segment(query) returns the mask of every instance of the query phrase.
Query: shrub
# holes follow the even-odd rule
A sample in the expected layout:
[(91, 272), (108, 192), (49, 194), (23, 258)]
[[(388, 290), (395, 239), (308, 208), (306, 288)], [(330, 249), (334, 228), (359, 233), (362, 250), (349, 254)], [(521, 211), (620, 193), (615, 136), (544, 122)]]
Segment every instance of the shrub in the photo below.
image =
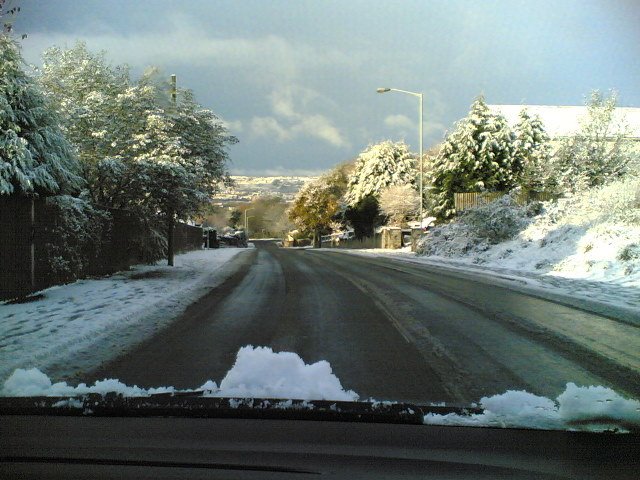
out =
[(46, 202), (48, 213), (55, 221), (44, 227), (44, 234), (48, 241), (44, 245), (45, 254), (54, 277), (58, 280), (71, 280), (83, 277), (91, 261), (99, 255), (106, 232), (110, 227), (110, 216), (107, 212), (97, 209), (84, 199), (65, 195), (47, 197)]
[(487, 241), (491, 244), (495, 244), (514, 238), (529, 222), (529, 218), (537, 209), (535, 208), (531, 209), (518, 205), (514, 199), (514, 195), (505, 195), (496, 201), (467, 210), (460, 217), (459, 222), (467, 226), (471, 234), (476, 237)]

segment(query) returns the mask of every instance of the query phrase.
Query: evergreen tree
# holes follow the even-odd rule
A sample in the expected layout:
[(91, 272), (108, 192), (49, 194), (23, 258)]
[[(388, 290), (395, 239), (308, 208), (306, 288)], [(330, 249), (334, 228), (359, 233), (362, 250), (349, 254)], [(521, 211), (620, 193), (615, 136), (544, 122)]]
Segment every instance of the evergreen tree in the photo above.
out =
[(491, 113), (483, 98), (479, 97), (472, 105), (469, 115), (457, 123), (455, 130), (446, 138), (433, 165), (432, 191), (436, 196), (435, 215), (440, 219), (450, 218), (455, 212), (454, 203), (454, 193), (465, 192), (497, 191), (508, 190), (516, 186), (523, 169), (522, 159), (517, 156), (514, 145), (515, 137), (503, 116)]
[(531, 117), (524, 108), (519, 115), (519, 120), (515, 128), (515, 154), (519, 159), (523, 166), (523, 170), (520, 181), (520, 185), (527, 191), (541, 192), (547, 184), (551, 174), (550, 167), (551, 146), (549, 142), (550, 139), (545, 130), (542, 122), (538, 116)]
[(0, 33), (0, 194), (52, 194), (77, 192), (83, 184), (78, 164), (71, 146), (65, 138), (59, 126), (58, 117), (35, 83), (24, 71), (22, 58), (17, 44), (6, 34)]

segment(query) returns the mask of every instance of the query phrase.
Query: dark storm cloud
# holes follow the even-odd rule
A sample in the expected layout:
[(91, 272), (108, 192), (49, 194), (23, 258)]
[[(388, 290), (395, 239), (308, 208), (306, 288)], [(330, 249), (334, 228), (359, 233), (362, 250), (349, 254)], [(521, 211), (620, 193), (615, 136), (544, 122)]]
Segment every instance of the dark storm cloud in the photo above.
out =
[(160, 66), (166, 73), (177, 73), (182, 84), (193, 89), (198, 100), (221, 115), (241, 141), (232, 151), (235, 171), (247, 173), (321, 170), (353, 157), (369, 143), (387, 138), (417, 144), (415, 98), (396, 94), (376, 95), (375, 87), (385, 86), (425, 92), (426, 146), (437, 142), (451, 124), (465, 114), (472, 99), (482, 92), (490, 103), (580, 104), (589, 90), (617, 88), (625, 105), (640, 106), (640, 75), (637, 2), (628, 1), (412, 1), (269, 1), (47, 1), (21, 0), (22, 11), (17, 27), (30, 35), (24, 42), (25, 57), (35, 62), (44, 48), (85, 40), (92, 49), (104, 49), (115, 63), (127, 62), (138, 72), (149, 64)]

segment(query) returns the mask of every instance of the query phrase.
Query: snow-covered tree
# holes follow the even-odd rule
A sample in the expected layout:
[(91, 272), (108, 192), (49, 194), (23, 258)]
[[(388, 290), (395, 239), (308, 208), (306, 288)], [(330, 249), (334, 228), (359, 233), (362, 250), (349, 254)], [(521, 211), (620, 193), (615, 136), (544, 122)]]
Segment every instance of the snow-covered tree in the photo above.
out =
[(169, 239), (174, 220), (191, 216), (217, 191), (219, 183), (226, 180), (227, 146), (236, 142), (213, 112), (198, 105), (189, 90), (179, 90), (177, 105), (171, 103), (167, 84), (160, 81), (155, 71), (146, 72), (138, 81), (131, 81), (127, 67), (110, 66), (103, 54), (93, 54), (80, 42), (70, 50), (55, 48), (45, 51), (41, 82), (51, 97), (56, 99), (59, 110), (64, 115), (67, 134), (78, 150), (94, 201), (102, 205), (133, 210), (148, 220), (153, 218), (167, 223)]
[(454, 193), (476, 191), (506, 191), (516, 186), (523, 170), (523, 164), (515, 149), (515, 136), (504, 117), (491, 113), (483, 98), (479, 97), (472, 105), (468, 116), (458, 122), (455, 129), (446, 139), (433, 165), (432, 191), (436, 196), (436, 205), (433, 211), (439, 219), (450, 218), (455, 212), (454, 203)]
[(339, 166), (326, 175), (304, 185), (296, 196), (291, 207), (288, 212), (289, 219), (303, 232), (313, 234), (314, 246), (320, 246), (320, 236), (329, 229), (336, 218), (341, 212), (342, 207), (341, 202), (346, 189), (347, 179), (345, 166)]
[(60, 128), (58, 117), (33, 80), (24, 71), (22, 58), (18, 46), (8, 35), (0, 33), (0, 195), (15, 194), (46, 194), (71, 193), (78, 190), (82, 185), (79, 166), (72, 149)]
[(515, 127), (515, 153), (520, 159), (523, 165), (523, 169), (519, 183), (527, 191), (534, 191), (539, 192), (543, 190), (551, 174), (550, 167), (551, 145), (543, 124), (538, 115), (531, 117), (525, 108), (519, 113), (519, 120)]
[(401, 142), (395, 143), (387, 141), (370, 146), (361, 153), (356, 160), (354, 170), (349, 179), (345, 200), (350, 207), (354, 207), (367, 196), (378, 197), (383, 189), (389, 186), (415, 184), (417, 174), (415, 157), (410, 153), (406, 144)]
[(618, 97), (614, 91), (607, 97), (597, 90), (592, 92), (587, 102), (588, 116), (582, 121), (580, 130), (575, 135), (564, 140), (554, 156), (553, 165), (556, 172), (556, 183), (560, 192), (566, 191), (573, 192), (586, 188), (605, 184), (622, 176), (628, 172), (633, 160), (632, 144), (628, 139), (628, 126), (614, 117)]
[(418, 213), (420, 206), (420, 196), (413, 186), (409, 185), (395, 185), (386, 188), (381, 192), (379, 202), (381, 211), (389, 217), (391, 224), (401, 226), (406, 222), (408, 218), (413, 217)]

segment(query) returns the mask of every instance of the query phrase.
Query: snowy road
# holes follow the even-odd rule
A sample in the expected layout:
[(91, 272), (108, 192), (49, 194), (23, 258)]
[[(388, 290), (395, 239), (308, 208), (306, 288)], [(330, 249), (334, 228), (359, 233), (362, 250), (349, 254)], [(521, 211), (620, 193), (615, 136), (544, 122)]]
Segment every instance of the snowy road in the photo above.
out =
[(386, 258), (364, 258), (335, 251), (281, 249), (271, 242), (256, 242), (256, 250), (234, 259), (236, 271), (221, 285), (189, 307), (179, 320), (130, 352), (82, 379), (91, 381), (109, 376), (141, 386), (173, 385), (182, 389), (202, 384), (205, 380), (222, 378), (232, 365), (239, 347), (250, 344), (298, 353), (307, 363), (328, 360), (345, 388), (357, 391), (362, 397), (423, 402), (469, 402), (511, 389), (520, 389), (554, 398), (572, 381), (579, 385), (602, 385), (636, 398), (640, 396), (640, 327), (633, 322), (610, 319), (488, 283), (488, 279), (471, 278), (459, 272), (399, 262)]

